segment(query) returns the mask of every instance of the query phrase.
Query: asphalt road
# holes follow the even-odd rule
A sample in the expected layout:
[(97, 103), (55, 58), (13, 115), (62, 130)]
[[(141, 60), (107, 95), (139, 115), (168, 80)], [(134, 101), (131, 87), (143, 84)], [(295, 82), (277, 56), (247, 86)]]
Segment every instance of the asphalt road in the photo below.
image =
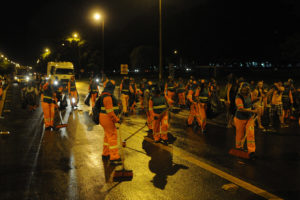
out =
[[(83, 100), (87, 92), (88, 85), (84, 82), (78, 82), (77, 87), (80, 97), (79, 109), (72, 111), (69, 106), (62, 114), (64, 123), (68, 123), (68, 127), (55, 131), (44, 131), (43, 124), (43, 114), (40, 106), (34, 113), (21, 108), (19, 90), (17, 85), (12, 85), (8, 91), (3, 113), (4, 119), (0, 119), (0, 130), (10, 130), (10, 135), (0, 135), (0, 199), (92, 199), (192, 199), (227, 200), (292, 199), (300, 199), (299, 183), (300, 173), (300, 145), (300, 129), (296, 126), (270, 134), (256, 132), (258, 160), (252, 161), (240, 159), (228, 155), (228, 150), (234, 145), (234, 129), (226, 129), (222, 122), (223, 116), (210, 120), (207, 129), (207, 134), (203, 135), (198, 131), (184, 125), (189, 111), (183, 111), (177, 114), (171, 114), (171, 127), (169, 132), (171, 138), (177, 138), (173, 144), (167, 147), (159, 144), (154, 144), (145, 137), (147, 128), (143, 128), (140, 132), (127, 141), (127, 147), (123, 149), (125, 161), (125, 168), (133, 170), (134, 175), (132, 181), (126, 182), (112, 182), (112, 174), (114, 169), (101, 159), (103, 139), (103, 131), (102, 127), (93, 123), (88, 113), (91, 108), (83, 104)], [(145, 117), (143, 113), (139, 112), (126, 118), (119, 129), (120, 134), (123, 139), (128, 137), (145, 124)], [(228, 190), (221, 189), (231, 183), (235, 185)], [(60, 122), (56, 117), (56, 123)]]

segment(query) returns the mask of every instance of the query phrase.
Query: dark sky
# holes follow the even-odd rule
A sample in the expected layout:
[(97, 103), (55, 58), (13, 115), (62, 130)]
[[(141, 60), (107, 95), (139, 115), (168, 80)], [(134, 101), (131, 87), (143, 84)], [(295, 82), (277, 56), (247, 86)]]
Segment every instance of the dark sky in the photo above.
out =
[[(165, 55), (170, 49), (179, 48), (186, 58), (215, 60), (221, 57), (236, 58), (249, 57), (266, 59), (276, 54), (278, 44), (289, 36), (299, 32), (300, 16), (299, 2), (295, 0), (282, 0), (274, 1), (254, 0), (250, 1), (230, 0), (162, 0), (164, 15), (164, 49)], [(65, 37), (73, 31), (77, 31), (90, 40), (98, 34), (97, 29), (91, 22), (89, 18), (91, 10), (98, 7), (106, 13), (106, 45), (112, 48), (122, 45), (129, 49), (124, 52), (130, 52), (135, 45), (157, 45), (158, 0), (71, 0), (33, 1), (14, 1), (10, 0), (1, 10), (0, 51), (15, 61), (31, 65), (44, 48), (53, 45), (53, 42)]]

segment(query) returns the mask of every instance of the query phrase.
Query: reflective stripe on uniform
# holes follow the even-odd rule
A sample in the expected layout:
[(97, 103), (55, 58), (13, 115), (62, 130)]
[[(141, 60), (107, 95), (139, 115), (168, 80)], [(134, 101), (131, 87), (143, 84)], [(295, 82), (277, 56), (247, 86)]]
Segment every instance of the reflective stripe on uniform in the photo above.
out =
[(114, 145), (116, 146), (110, 146), (109, 149), (117, 149), (118, 147), (118, 145)]
[(104, 146), (109, 146), (109, 144), (107, 143), (103, 143)]
[(157, 109), (166, 108), (168, 106), (164, 105), (160, 105), (158, 106), (153, 106), (153, 109)]

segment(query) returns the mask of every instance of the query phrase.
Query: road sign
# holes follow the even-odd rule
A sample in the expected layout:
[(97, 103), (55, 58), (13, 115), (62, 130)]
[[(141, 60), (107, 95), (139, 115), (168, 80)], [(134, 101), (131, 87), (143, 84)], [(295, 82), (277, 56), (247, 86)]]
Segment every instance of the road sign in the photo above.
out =
[(128, 74), (128, 64), (121, 64), (121, 74)]

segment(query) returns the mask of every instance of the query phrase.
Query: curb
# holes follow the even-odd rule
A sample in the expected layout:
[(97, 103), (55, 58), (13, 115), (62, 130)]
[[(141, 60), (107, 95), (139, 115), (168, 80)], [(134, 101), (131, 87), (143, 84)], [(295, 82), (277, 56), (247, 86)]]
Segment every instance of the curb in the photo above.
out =
[(5, 104), (7, 90), (9, 89), (10, 85), (9, 85), (4, 89), (3, 93), (2, 98), (0, 101), (0, 117), (2, 117), (3, 107), (4, 109), (4, 102)]

